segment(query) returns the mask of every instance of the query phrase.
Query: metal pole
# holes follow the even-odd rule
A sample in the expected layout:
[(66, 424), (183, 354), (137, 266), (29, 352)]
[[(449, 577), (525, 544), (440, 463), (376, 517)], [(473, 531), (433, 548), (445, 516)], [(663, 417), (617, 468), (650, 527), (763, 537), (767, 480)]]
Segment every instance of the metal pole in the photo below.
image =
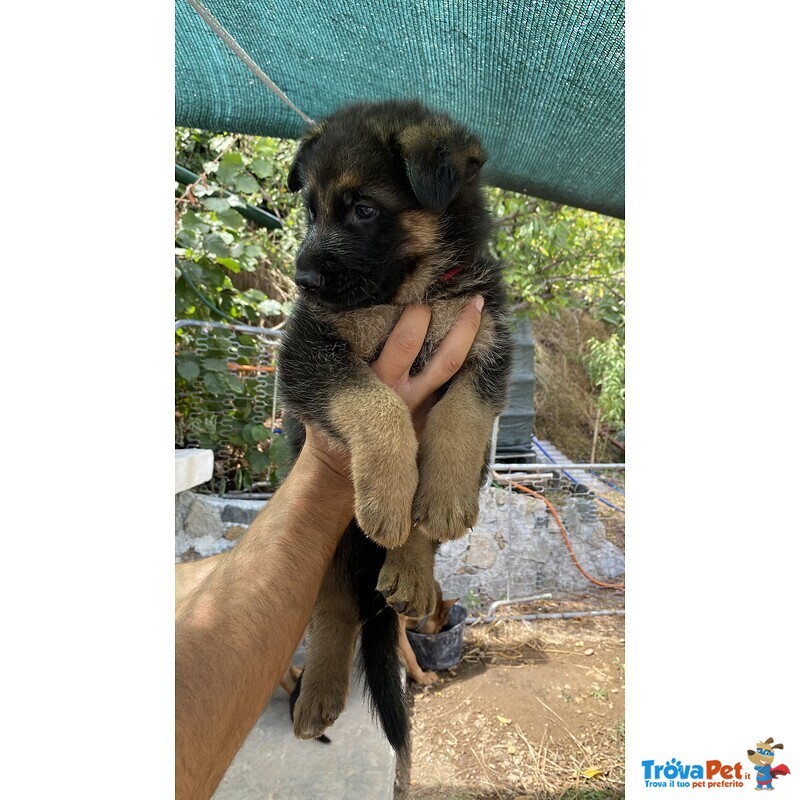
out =
[(468, 625), (489, 623), (500, 620), (511, 620), (515, 621), (524, 620), (566, 619), (586, 617), (605, 616), (617, 616), (625, 614), (625, 610), (602, 610), (596, 611), (560, 612), (534, 614), (514, 615), (491, 617), (468, 617), (465, 621)]
[(548, 463), (542, 464), (538, 463), (496, 463), (491, 465), (491, 469), (498, 471), (534, 471), (557, 470), (580, 470), (603, 469), (611, 469), (624, 470), (626, 465), (622, 463)]

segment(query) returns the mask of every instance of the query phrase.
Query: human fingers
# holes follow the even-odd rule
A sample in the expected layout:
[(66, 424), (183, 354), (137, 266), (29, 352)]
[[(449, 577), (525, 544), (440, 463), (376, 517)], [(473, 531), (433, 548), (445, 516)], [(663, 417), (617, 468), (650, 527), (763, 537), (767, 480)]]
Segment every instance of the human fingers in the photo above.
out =
[(480, 326), (484, 297), (478, 296), (475, 300), (464, 307), (452, 327), (443, 340), (434, 354), (420, 374), (410, 379), (409, 383), (413, 385), (413, 394), (420, 399), (425, 398), (452, 378), (464, 363)]
[(372, 365), (373, 370), (381, 381), (393, 387), (404, 381), (424, 342), (431, 316), (431, 310), (425, 306), (412, 306), (404, 309), (382, 349), (380, 356)]

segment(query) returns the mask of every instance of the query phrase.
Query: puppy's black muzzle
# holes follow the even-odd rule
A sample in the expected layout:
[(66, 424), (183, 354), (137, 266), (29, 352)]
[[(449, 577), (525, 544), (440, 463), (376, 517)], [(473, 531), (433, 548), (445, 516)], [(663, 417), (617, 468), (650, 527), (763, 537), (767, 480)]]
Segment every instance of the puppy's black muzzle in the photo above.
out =
[(317, 295), (323, 289), (324, 281), (323, 275), (319, 271), (311, 269), (305, 270), (298, 270), (295, 276), (295, 283), (301, 290), (311, 295)]

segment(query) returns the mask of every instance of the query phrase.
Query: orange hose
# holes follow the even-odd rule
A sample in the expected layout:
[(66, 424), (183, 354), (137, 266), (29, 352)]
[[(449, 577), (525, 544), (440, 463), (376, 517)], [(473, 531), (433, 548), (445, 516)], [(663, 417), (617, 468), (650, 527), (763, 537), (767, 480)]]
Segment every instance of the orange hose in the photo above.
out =
[(269, 373), (274, 372), (276, 368), (272, 366), (246, 365), (242, 365), (234, 363), (226, 363), (227, 367), (232, 371), (255, 372), (265, 372)]
[(560, 518), (555, 509), (548, 499), (541, 494), (529, 488), (515, 482), (511, 481), (510, 485), (514, 488), (531, 495), (543, 501), (547, 506), (553, 515), (558, 525), (567, 548), (573, 562), (579, 571), (592, 583), (603, 588), (624, 589), (624, 584), (612, 584), (603, 582), (591, 576), (585, 571), (576, 558), (564, 526)]

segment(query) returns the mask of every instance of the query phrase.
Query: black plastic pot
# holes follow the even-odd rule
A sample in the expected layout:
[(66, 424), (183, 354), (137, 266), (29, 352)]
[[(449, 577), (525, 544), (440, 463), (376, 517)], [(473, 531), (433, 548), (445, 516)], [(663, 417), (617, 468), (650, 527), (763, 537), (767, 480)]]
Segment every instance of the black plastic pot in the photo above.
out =
[(461, 659), (462, 647), (467, 610), (463, 606), (455, 605), (449, 609), (447, 625), (438, 634), (422, 634), (407, 630), (408, 639), (420, 665), (423, 669), (439, 671), (455, 666)]

